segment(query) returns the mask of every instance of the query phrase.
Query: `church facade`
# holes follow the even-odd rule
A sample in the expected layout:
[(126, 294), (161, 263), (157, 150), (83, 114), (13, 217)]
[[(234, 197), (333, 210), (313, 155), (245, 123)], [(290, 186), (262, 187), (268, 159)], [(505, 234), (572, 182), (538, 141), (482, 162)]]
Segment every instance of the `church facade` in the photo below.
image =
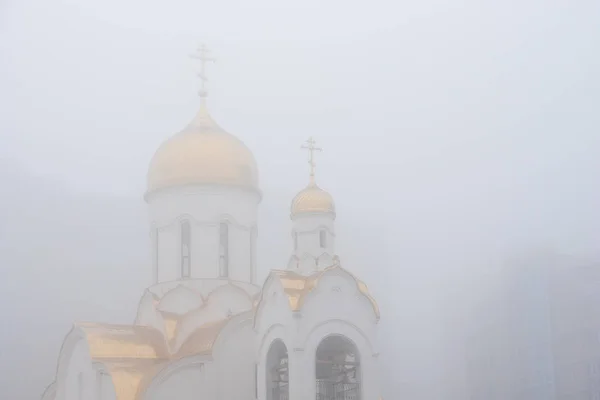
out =
[[(377, 328), (380, 315), (377, 304), (362, 281), (343, 268), (335, 251), (335, 206), (332, 196), (316, 184), (312, 155), (316, 148), (312, 139), (307, 142), (311, 169), (309, 184), (292, 199), (291, 208), (293, 251), (285, 268), (271, 271), (263, 284), (256, 281), (257, 212), (261, 199), (257, 166), (252, 153), (241, 141), (221, 128), (208, 113), (203, 89), (200, 110), (185, 129), (168, 139), (159, 147), (150, 163), (145, 198), (148, 206), (154, 283), (142, 294), (133, 324), (75, 323), (63, 342), (58, 359), (55, 380), (42, 395), (42, 400), (308, 400), (379, 400)], [(203, 66), (207, 59), (202, 51)]]

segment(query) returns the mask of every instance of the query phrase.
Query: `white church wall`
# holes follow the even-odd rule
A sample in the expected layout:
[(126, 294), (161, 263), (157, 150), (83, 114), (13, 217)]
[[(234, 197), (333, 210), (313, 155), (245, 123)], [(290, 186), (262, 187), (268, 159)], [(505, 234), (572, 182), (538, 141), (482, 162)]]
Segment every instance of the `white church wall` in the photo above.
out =
[[(241, 189), (215, 186), (191, 186), (171, 189), (152, 194), (148, 199), (151, 225), (158, 227), (160, 233), (158, 243), (158, 281), (162, 282), (181, 278), (180, 255), (181, 250), (180, 223), (182, 218), (190, 219), (191, 229), (191, 278), (219, 278), (219, 227), (221, 222), (229, 222), (229, 279), (247, 281), (251, 279), (253, 253), (256, 249), (251, 249), (252, 237), (252, 228), (256, 226), (258, 205), (261, 197), (255, 192)], [(156, 251), (153, 247), (152, 254)]]
[(243, 281), (252, 282), (251, 250), (250, 247), (252, 230), (252, 226), (247, 227), (236, 223), (229, 222), (230, 253), (229, 276), (233, 279)]
[(89, 349), (86, 343), (75, 329), (65, 341), (65, 345), (62, 350), (59, 359), (59, 364), (57, 377), (56, 400), (98, 400), (96, 377), (96, 373), (92, 366), (92, 362), (89, 356)]
[(318, 270), (317, 259), (314, 254), (307, 253), (303, 253), (300, 257), (297, 263), (297, 267), (298, 271), (297, 272), (307, 275), (313, 273)]
[(218, 275), (218, 267), (219, 225), (215, 222), (211, 224), (207, 223), (201, 223), (195, 220), (190, 221), (192, 229), (191, 238), (192, 245), (191, 260), (191, 279), (198, 279), (216, 278)]
[(105, 369), (103, 365), (99, 364), (94, 365), (96, 372), (96, 382), (97, 386), (96, 393), (96, 400), (116, 400), (116, 392), (109, 371)]
[(206, 373), (211, 367), (210, 363), (198, 360), (197, 358), (190, 358), (184, 359), (170, 365), (156, 376), (147, 388), (143, 396), (144, 400), (183, 400), (214, 399), (214, 381), (206, 377), (210, 376), (210, 372)]
[(377, 317), (372, 305), (368, 298), (360, 292), (353, 277), (340, 268), (325, 272), (320, 278), (318, 284), (305, 298), (302, 310), (303, 322), (301, 326), (302, 333), (311, 327), (328, 320), (342, 320), (353, 324), (361, 329), (373, 343), (376, 343)]
[[(158, 259), (157, 279), (162, 282), (175, 280), (180, 276), (179, 241), (179, 224), (169, 224), (167, 225), (158, 225), (158, 251), (156, 252)], [(156, 251), (153, 247), (152, 252)]]
[(225, 327), (219, 336), (213, 348), (213, 356), (216, 369), (218, 385), (217, 399), (238, 400), (247, 400), (253, 398), (255, 390), (255, 361), (254, 332), (252, 328), (252, 318), (251, 314), (247, 314), (240, 322), (235, 318)]

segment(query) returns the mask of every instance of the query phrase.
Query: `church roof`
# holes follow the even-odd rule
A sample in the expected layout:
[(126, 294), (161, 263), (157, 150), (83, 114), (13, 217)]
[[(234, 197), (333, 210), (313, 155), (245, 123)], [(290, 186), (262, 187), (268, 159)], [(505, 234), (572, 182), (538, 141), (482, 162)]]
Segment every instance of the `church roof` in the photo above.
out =
[(82, 322), (75, 324), (84, 334), (92, 360), (102, 363), (110, 374), (115, 390), (117, 400), (136, 400), (139, 392), (166, 363), (170, 357), (167, 346), (161, 332), (151, 327)]
[(140, 399), (146, 388), (157, 374), (170, 363), (185, 357), (210, 354), (219, 335), (232, 317), (203, 324), (190, 335), (176, 353), (170, 354), (167, 340), (159, 330), (151, 327), (107, 324), (83, 322), (75, 325), (82, 331), (87, 342), (92, 360), (102, 363), (109, 373), (116, 391), (116, 400), (135, 400)]
[[(252, 309), (254, 297), (244, 289), (232, 282), (215, 287), (206, 294), (181, 284), (164, 293), (161, 299), (157, 294), (148, 291), (152, 297), (152, 311), (158, 318), (156, 327), (161, 330), (171, 354), (199, 354), (210, 353), (212, 346), (211, 332), (219, 333), (221, 327), (225, 325), (230, 318)], [(219, 306), (219, 299), (226, 291), (229, 296), (237, 296), (243, 299), (248, 305), (227, 310)], [(179, 304), (166, 304), (175, 297), (180, 297), (186, 296), (187, 305), (183, 307)], [(144, 320), (138, 319), (138, 323), (144, 324)], [(162, 329), (158, 328), (163, 323)]]
[(169, 357), (168, 350), (162, 335), (158, 330), (150, 327), (107, 324), (85, 322), (76, 324), (85, 334), (92, 359), (96, 360), (105, 359), (164, 359)]

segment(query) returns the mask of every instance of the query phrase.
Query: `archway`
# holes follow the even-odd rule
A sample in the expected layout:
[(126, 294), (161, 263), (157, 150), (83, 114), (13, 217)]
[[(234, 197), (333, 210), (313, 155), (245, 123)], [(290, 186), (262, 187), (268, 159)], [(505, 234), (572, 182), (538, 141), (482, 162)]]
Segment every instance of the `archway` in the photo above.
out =
[(316, 355), (315, 375), (316, 383), (316, 400), (361, 400), (361, 381), (360, 356), (355, 344), (345, 337), (338, 335), (333, 336), (329, 336), (322, 340), (317, 348)]
[(266, 359), (266, 378), (267, 400), (289, 400), (289, 379), (288, 356), (287, 348), (281, 340), (277, 339), (271, 343)]

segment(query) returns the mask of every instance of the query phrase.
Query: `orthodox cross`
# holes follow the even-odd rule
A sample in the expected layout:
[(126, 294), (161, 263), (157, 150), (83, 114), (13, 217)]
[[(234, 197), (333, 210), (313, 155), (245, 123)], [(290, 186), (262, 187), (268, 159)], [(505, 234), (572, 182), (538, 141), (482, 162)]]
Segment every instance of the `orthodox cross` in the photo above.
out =
[(201, 88), (199, 94), (201, 98), (206, 98), (208, 94), (205, 88), (205, 85), (208, 80), (205, 74), (206, 62), (215, 62), (216, 60), (209, 56), (209, 51), (205, 44), (202, 44), (191, 57), (200, 60), (200, 71), (197, 76), (201, 79)]
[(322, 148), (316, 147), (315, 144), (316, 144), (315, 140), (311, 137), (300, 148), (308, 150), (309, 154), (309, 158), (308, 162), (310, 166), (310, 179), (311, 183), (315, 184), (315, 169), (314, 152), (317, 151), (322, 151)]

